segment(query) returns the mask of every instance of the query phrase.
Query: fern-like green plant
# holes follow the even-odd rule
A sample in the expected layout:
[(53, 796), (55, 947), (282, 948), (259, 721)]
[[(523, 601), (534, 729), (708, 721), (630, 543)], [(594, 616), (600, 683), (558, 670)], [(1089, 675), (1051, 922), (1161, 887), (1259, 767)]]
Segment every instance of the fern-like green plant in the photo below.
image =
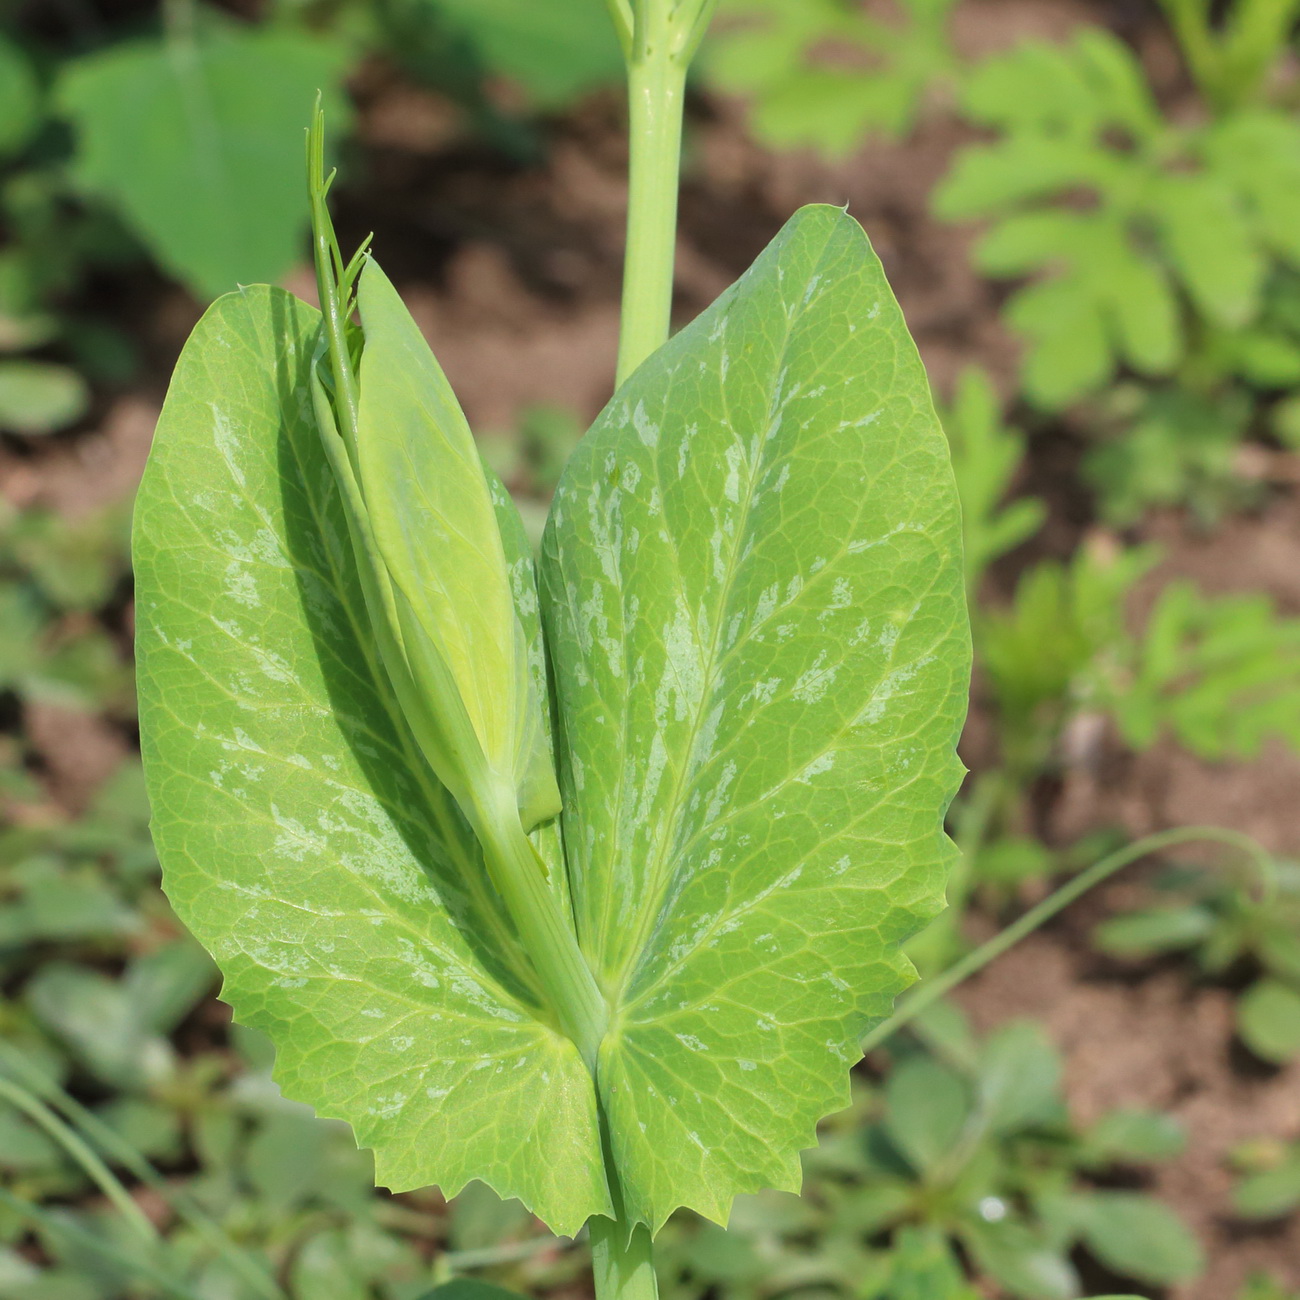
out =
[(774, 148), (811, 147), (832, 160), (848, 156), (871, 132), (897, 139), (910, 133), (934, 85), (956, 80), (959, 66), (949, 38), (948, 23), (954, 0), (903, 0), (899, 21), (880, 20), (849, 0), (724, 0), (721, 11), (728, 22), (710, 43), (706, 67), (708, 78), (721, 89), (747, 96), (752, 102), (750, 125), (759, 141)]
[(1023, 463), (1026, 439), (1020, 432), (1003, 424), (999, 396), (986, 373), (972, 366), (960, 374), (952, 401), (942, 415), (949, 443), (962, 510), (968, 586), (973, 597), (989, 564), (1034, 535), (1043, 524), (1047, 510), (1041, 499), (1021, 497), (1008, 502), (1006, 498)]
[(991, 219), (993, 224), (976, 249), (977, 266), (992, 277), (1034, 277), (1009, 300), (1006, 319), (1026, 341), (1023, 381), (1028, 398), (1052, 410), (1102, 389), (1122, 367), (1151, 378), (1173, 375), (1198, 346), (1201, 333), (1245, 329), (1258, 321), (1272, 267), (1300, 265), (1300, 189), (1300, 128), (1290, 115), (1262, 104), (1245, 106), (1188, 127), (1162, 116), (1130, 47), (1101, 30), (1088, 28), (1063, 47), (1031, 41), (978, 67), (965, 82), (962, 107), (969, 119), (996, 132), (994, 141), (965, 148), (935, 195), (935, 210), (947, 219)]

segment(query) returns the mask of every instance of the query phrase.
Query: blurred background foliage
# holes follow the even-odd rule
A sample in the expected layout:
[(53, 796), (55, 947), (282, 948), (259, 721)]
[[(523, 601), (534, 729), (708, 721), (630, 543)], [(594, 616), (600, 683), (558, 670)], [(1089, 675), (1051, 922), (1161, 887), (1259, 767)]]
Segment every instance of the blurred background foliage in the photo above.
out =
[[(1161, 510), (1204, 532), (1259, 511), (1300, 479), (1300, 90), (1293, 47), (1300, 0), (1169, 0), (1138, 7), (1177, 70), (1153, 78), (1149, 53), (1103, 24), (1103, 7), (1062, 42), (1031, 35), (985, 55), (964, 52), (957, 0), (725, 0), (697, 76), (696, 114), (732, 104), (758, 146), (842, 167), (868, 142), (907, 143), (940, 119), (958, 133), (928, 206), (996, 290), (1002, 326), (1018, 344), (1018, 371), (997, 381), (973, 363), (939, 397), (963, 502), (977, 660), (978, 759), (950, 820), (962, 853), (946, 913), (911, 945), (923, 976), (941, 972), (993, 926), (1126, 840), (1120, 820), (1072, 837), (1046, 833), (1041, 810), (1082, 740), (1102, 730), (1120, 755), (1181, 751), (1211, 765), (1300, 750), (1300, 621), (1242, 574), (1227, 593), (1184, 579), (1149, 588), (1162, 553), (1143, 528)], [(180, 929), (159, 889), (133, 735), (127, 501), (80, 513), (0, 500), (0, 1300), (118, 1300), (158, 1296), (417, 1300), (436, 1282), (465, 1274), (540, 1293), (584, 1295), (584, 1245), (549, 1240), (520, 1208), (473, 1186), (457, 1199), (379, 1193), (348, 1132), (279, 1097), (267, 1044), (226, 1020), (208, 959)], [(290, 278), (303, 261), (302, 130), (313, 94), (323, 92), (346, 173), (365, 146), (349, 132), (358, 80), (394, 78), (453, 104), (480, 148), (526, 168), (545, 158), (552, 129), (594, 101), (616, 106), (621, 62), (601, 0), (113, 0), (0, 0), (0, 468), (30, 467), (91, 429), (109, 398), (165, 378), (134, 326), (142, 296), (177, 285), (196, 308), (239, 283)], [(830, 1121), (807, 1163), (807, 1195), (743, 1198), (727, 1230), (679, 1215), (661, 1243), (666, 1300), (833, 1296), (865, 1300), (1065, 1300), (1101, 1289), (1184, 1296), (1206, 1266), (1205, 1250), (1176, 1211), (1151, 1193), (1152, 1170), (1181, 1156), (1188, 1136), (1172, 1116), (1132, 1107), (1075, 1117), (1063, 1096), (1061, 1056), (1038, 1025), (1017, 1020), (978, 1034), (955, 1004), (941, 1002), (858, 1071), (854, 1108)], [(1281, 861), (1272, 894), (1236, 862), (1171, 861), (1085, 941), (1124, 978), (1157, 967), (1230, 997), (1242, 1070), (1289, 1070), (1300, 1060), (1300, 868)], [(484, 454), (512, 487), (534, 535), (582, 421), (573, 410), (539, 403), (510, 428), (481, 430)], [(1235, 1145), (1217, 1213), (1237, 1224), (1294, 1225), (1300, 1201), (1300, 1129)], [(35, 735), (49, 709), (94, 717), (121, 751), (89, 794), (62, 795)], [(1061, 545), (1060, 507), (1032, 456), (1065, 428), (1081, 450), (1066, 477), (1087, 523)], [(1239, 1300), (1296, 1300), (1294, 1274), (1253, 1274)]]

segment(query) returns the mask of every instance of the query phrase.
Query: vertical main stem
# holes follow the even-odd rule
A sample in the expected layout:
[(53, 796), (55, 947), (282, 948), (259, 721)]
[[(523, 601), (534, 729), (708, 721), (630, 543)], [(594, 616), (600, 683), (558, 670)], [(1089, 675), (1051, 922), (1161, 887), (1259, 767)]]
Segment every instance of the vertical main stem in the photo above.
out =
[[(673, 25), (666, 19), (654, 23), (652, 14), (638, 24), (629, 66), (629, 118), (630, 140), (629, 199), (617, 381), (619, 385), (669, 337), (674, 273), (678, 197), (686, 69), (675, 46)], [(649, 0), (648, 11), (664, 7), (664, 0)]]
[(603, 1217), (589, 1219), (596, 1300), (658, 1300), (657, 1281), (653, 1265), (651, 1235), (644, 1224), (637, 1224), (629, 1233), (627, 1224)]
[[(629, 196), (617, 379), (619, 385), (669, 338), (675, 262), (677, 217), (685, 91), (687, 69), (717, 0), (608, 0), (627, 57), (629, 89)], [(650, 1229), (643, 1223), (630, 1223), (624, 1211), (617, 1171), (607, 1145), (606, 1158), (616, 1217), (594, 1216), (589, 1221), (596, 1300), (659, 1300)]]

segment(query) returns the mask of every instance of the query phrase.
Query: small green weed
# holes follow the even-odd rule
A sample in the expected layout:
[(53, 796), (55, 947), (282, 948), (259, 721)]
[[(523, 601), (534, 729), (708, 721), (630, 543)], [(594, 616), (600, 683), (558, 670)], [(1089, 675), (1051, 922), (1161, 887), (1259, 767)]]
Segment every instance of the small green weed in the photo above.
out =
[(125, 511), (115, 508), (72, 524), (46, 511), (16, 511), (0, 503), (0, 690), (13, 692), (22, 698), (100, 709), (128, 717), (134, 705), (131, 675), (111, 631), (96, 617), (113, 597), (128, 572)]
[(1262, 1059), (1283, 1064), (1300, 1053), (1300, 867), (1283, 861), (1277, 868), (1276, 891), (1260, 896), (1260, 881), (1234, 881), (1221, 873), (1185, 868), (1170, 869), (1155, 881), (1160, 900), (1148, 907), (1110, 919), (1095, 931), (1095, 942), (1104, 951), (1122, 958), (1141, 959), (1174, 952), (1190, 954), (1204, 975), (1221, 978), (1245, 967), (1254, 977), (1237, 1003), (1237, 1029), (1244, 1043)]
[(900, 23), (875, 19), (849, 0), (724, 0), (721, 13), (735, 20), (711, 40), (705, 70), (717, 87), (752, 98), (751, 127), (758, 140), (773, 148), (808, 146), (833, 159), (847, 156), (873, 131), (897, 139), (910, 133), (934, 84), (955, 79), (959, 67), (946, 30), (954, 0), (902, 0)]
[(1046, 766), (1066, 722), (1084, 709), (1112, 716), (1124, 740), (1135, 750), (1147, 749), (1164, 733), (1172, 734), (1188, 750), (1208, 759), (1256, 755), (1271, 736), (1300, 751), (1300, 620), (1281, 617), (1267, 595), (1205, 596), (1190, 582), (1174, 581), (1163, 587), (1140, 634), (1129, 631), (1123, 606), (1138, 580), (1157, 561), (1157, 551), (1140, 547), (1109, 556), (1084, 548), (1067, 565), (1045, 560), (1024, 573), (1009, 608), (981, 611), (976, 646), (999, 717), (1004, 755), (1020, 778)]
[(992, 562), (1038, 532), (1047, 514), (1042, 501), (1023, 497), (1006, 502), (1024, 459), (1026, 440), (1022, 433), (1003, 424), (1000, 400), (986, 372), (970, 367), (959, 377), (952, 402), (943, 414), (943, 424), (948, 440), (962, 508), (968, 588), (974, 597), (985, 572)]
[(1232, 1154), (1232, 1163), (1239, 1176), (1232, 1193), (1232, 1204), (1236, 1214), (1244, 1218), (1261, 1220), (1276, 1219), (1290, 1214), (1300, 1207), (1300, 1142), (1287, 1143), (1271, 1139), (1261, 1139), (1240, 1145)]

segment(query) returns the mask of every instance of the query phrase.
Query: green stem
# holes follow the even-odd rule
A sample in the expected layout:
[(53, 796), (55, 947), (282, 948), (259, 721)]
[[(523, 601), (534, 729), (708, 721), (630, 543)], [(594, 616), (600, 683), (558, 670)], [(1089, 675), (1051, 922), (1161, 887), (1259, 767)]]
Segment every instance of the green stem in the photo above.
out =
[(669, 337), (675, 258), (678, 193), (686, 67), (679, 54), (669, 0), (645, 0), (638, 9), (629, 65), (629, 199), (617, 381), (619, 385)]
[(334, 175), (326, 176), (324, 164), (324, 114), (318, 94), (308, 138), (307, 157), (308, 183), (311, 206), (314, 259), (319, 299), (335, 386), (335, 405), (342, 434), (350, 456), (355, 458), (358, 437), (359, 413), (358, 387), (347, 344), (346, 325), (348, 306), (345, 301), (346, 287), (341, 291), (340, 282), (346, 275), (327, 208), (327, 195)]
[(520, 934), (523, 946), (531, 955), (543, 988), (563, 1030), (576, 1044), (589, 1070), (595, 1074), (597, 1053), (608, 1024), (608, 1005), (578, 944), (574, 928), (564, 914), (554, 891), (547, 885), (547, 869), (520, 823), (513, 791), (503, 790), (495, 806), (467, 809), (483, 849), (489, 874)]
[(98, 1186), (107, 1198), (144, 1240), (153, 1245), (160, 1240), (158, 1232), (122, 1184), (94, 1151), (46, 1105), (21, 1085), (0, 1074), (0, 1097), (31, 1119), (59, 1144)]
[(658, 1300), (657, 1282), (653, 1266), (652, 1243), (648, 1228), (643, 1224), (637, 1224), (629, 1231), (626, 1224), (603, 1217), (593, 1217), (589, 1222), (596, 1300)]
[(1194, 827), (1171, 830), (1148, 836), (1098, 861), (942, 974), (921, 983), (888, 1018), (873, 1028), (860, 1043), (864, 1055), (877, 1047), (966, 979), (982, 969), (1099, 883), (1127, 865), (1153, 853), (1181, 844), (1199, 841), (1219, 842), (1241, 850), (1259, 867), (1266, 895), (1271, 895), (1276, 874), (1271, 857), (1249, 836), (1218, 827)]
[(148, 1278), (175, 1300), (204, 1300), (183, 1281), (174, 1278), (147, 1259), (120, 1249), (104, 1238), (83, 1228), (65, 1214), (57, 1216), (39, 1205), (27, 1201), (0, 1186), (0, 1205), (38, 1225), (51, 1237), (61, 1236), (77, 1244), (83, 1250), (110, 1260), (121, 1270)]
[[(491, 1246), (471, 1249), (443, 1251), (437, 1255), (437, 1264), (440, 1270), (445, 1270), (445, 1280), (473, 1271), (524, 1261), (543, 1253), (556, 1253), (570, 1248), (573, 1243), (547, 1235), (519, 1241), (507, 1241)], [(425, 1214), (413, 1216), (427, 1231), (428, 1220)]]

